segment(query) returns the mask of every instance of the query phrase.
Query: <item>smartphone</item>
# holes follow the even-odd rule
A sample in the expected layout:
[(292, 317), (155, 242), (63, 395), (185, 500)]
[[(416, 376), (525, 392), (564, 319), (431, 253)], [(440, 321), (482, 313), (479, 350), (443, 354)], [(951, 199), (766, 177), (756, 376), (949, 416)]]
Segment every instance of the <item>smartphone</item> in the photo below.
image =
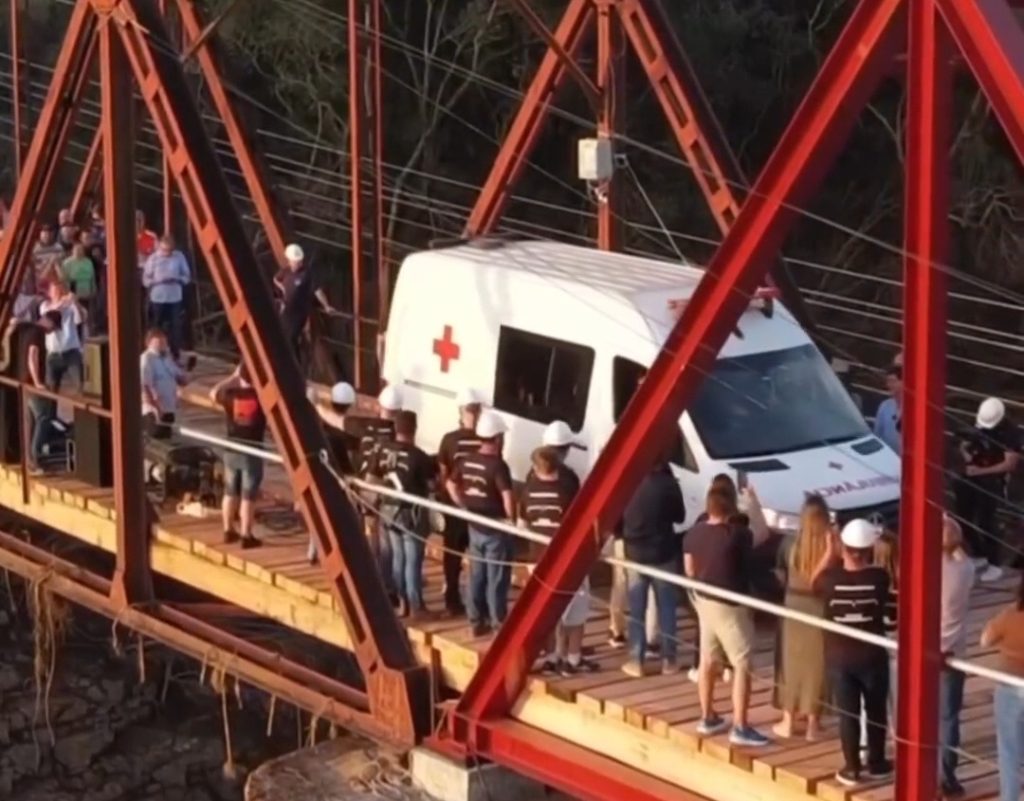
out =
[(743, 492), (749, 485), (748, 471), (743, 470), (737, 470), (737, 487), (738, 491)]

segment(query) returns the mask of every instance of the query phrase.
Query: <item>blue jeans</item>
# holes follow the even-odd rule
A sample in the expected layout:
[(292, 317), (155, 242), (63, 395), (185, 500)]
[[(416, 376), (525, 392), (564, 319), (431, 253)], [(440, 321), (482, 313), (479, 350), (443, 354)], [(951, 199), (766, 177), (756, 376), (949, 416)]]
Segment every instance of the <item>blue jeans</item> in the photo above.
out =
[(31, 423), (31, 431), (29, 457), (29, 466), (34, 467), (39, 467), (49, 427), (49, 421), (56, 415), (56, 405), (51, 399), (34, 396), (30, 396), (27, 401)]
[(467, 606), (469, 622), (474, 625), (487, 622), (489, 610), (489, 621), (495, 627), (503, 623), (507, 615), (507, 599), (511, 578), (511, 546), (509, 535), (479, 528), (471, 524), (469, 528), (469, 542), (468, 553), (470, 560)]
[(149, 302), (148, 307), (148, 321), (150, 327), (160, 329), (167, 337), (169, 348), (174, 358), (178, 358), (183, 342), (183, 301), (174, 303), (159, 303)]
[(965, 677), (962, 672), (946, 667), (940, 675), (939, 722), (939, 743), (942, 748), (940, 759), (940, 780), (947, 785), (957, 784), (956, 773), (958, 762), (958, 753), (954, 750), (960, 747), (960, 715), (963, 703)]
[(422, 572), (425, 550), (424, 541), (392, 527), (389, 531), (392, 557), (392, 578), (398, 595), (406, 600), (411, 611), (415, 611), (424, 609), (423, 592), (423, 577)]
[(1021, 763), (1024, 758), (1024, 689), (998, 684), (994, 694), (994, 707), (996, 722), (998, 758), (1000, 785), (1000, 801), (1019, 801), (1021, 786)]
[[(661, 638), (661, 654), (664, 661), (675, 663), (677, 655), (677, 634), (676, 614), (679, 597), (678, 589), (673, 584), (641, 574), (632, 570), (627, 570), (627, 591), (629, 618), (627, 626), (630, 656), (632, 662), (642, 663), (646, 654), (647, 646), (645, 626), (649, 589), (653, 587), (657, 612), (658, 626)], [(664, 564), (650, 566), (672, 573), (678, 573), (677, 559)]]
[(47, 355), (45, 363), (45, 386), (53, 392), (57, 392), (61, 389), (61, 385), (66, 374), (75, 371), (77, 383), (81, 385), (83, 378), (83, 358), (80, 350), (75, 349), (57, 353), (51, 353)]

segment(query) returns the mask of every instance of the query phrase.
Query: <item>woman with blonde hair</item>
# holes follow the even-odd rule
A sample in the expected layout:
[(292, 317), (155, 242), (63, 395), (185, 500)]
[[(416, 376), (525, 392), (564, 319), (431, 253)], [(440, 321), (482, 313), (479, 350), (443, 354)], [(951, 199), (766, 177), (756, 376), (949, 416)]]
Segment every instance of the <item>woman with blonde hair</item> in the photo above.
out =
[[(793, 736), (796, 718), (806, 718), (806, 738), (810, 741), (817, 739), (820, 729), (820, 715), (828, 694), (824, 656), (824, 635), (820, 629), (785, 618), (781, 622), (776, 662), (777, 666), (775, 705), (783, 711), (783, 719), (772, 728), (776, 735), (785, 738)], [(830, 511), (825, 501), (819, 495), (810, 495), (805, 502), (801, 514), (800, 528), (796, 536), (788, 539), (780, 546), (777, 564), (785, 585), (785, 604), (789, 609), (821, 617), (824, 611), (823, 599), (813, 591), (811, 582), (816, 568), (827, 551), (832, 529)]]

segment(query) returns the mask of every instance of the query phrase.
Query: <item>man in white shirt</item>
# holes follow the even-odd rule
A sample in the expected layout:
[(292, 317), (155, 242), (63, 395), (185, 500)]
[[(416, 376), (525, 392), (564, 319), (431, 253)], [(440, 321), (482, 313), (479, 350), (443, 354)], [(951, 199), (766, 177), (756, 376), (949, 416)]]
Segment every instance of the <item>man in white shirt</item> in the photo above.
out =
[(877, 410), (874, 423), (874, 434), (899, 455), (901, 451), (902, 383), (902, 367), (894, 364), (886, 370), (886, 385), (890, 396), (881, 402)]
[(166, 335), (160, 329), (151, 329), (146, 336), (146, 349), (140, 357), (140, 372), (142, 388), (142, 414), (153, 418), (157, 425), (154, 431), (154, 436), (169, 435), (169, 428), (175, 421), (178, 398), (178, 387), (187, 384), (187, 376), (185, 372), (171, 356)]
[(172, 355), (177, 361), (183, 342), (183, 288), (191, 282), (191, 272), (184, 254), (176, 249), (173, 237), (167, 233), (159, 241), (156, 251), (147, 259), (143, 271), (142, 284), (148, 291), (148, 307), (149, 325), (166, 333)]
[(53, 392), (59, 392), (67, 373), (74, 373), (76, 386), (81, 387), (83, 372), (83, 363), (79, 327), (85, 322), (85, 315), (74, 295), (69, 292), (66, 285), (60, 280), (52, 280), (48, 286), (46, 298), (39, 307), (40, 317), (50, 315), (56, 326), (46, 335), (45, 344), (47, 354), (46, 363), (46, 386)]
[[(945, 657), (964, 657), (966, 653), (966, 627), (971, 592), (975, 579), (975, 566), (963, 549), (963, 536), (961, 527), (957, 521), (948, 515), (944, 517), (943, 534), (943, 545), (940, 649)], [(940, 677), (940, 707), (939, 726), (940, 742), (943, 747), (940, 762), (940, 778), (943, 797), (950, 798), (962, 795), (964, 790), (956, 776), (958, 758), (956, 750), (960, 744), (960, 713), (963, 705), (964, 673), (946, 666)]]

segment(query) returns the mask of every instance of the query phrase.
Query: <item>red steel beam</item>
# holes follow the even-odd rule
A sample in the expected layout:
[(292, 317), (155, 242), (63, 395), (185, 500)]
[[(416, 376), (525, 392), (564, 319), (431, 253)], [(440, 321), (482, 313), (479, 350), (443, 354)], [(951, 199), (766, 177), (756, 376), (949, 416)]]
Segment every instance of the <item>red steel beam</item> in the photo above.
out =
[(324, 570), (352, 638), (355, 654), (363, 671), (373, 712), (395, 740), (411, 742), (430, 726), (430, 670), (418, 665), (408, 640), (392, 609), (357, 515), (321, 457), (328, 447), (320, 424), (308, 411), (304, 382), (283, 333), (266, 282), (252, 280), (253, 252), (178, 58), (170, 54), (166, 29), (155, 5), (147, 0), (117, 0), (114, 7), (132, 68), (172, 168), (192, 226), (279, 450), (309, 531), (317, 541)]
[(477, 237), (493, 232), (509, 199), (514, 185), (522, 173), (539, 136), (551, 102), (561, 86), (567, 71), (566, 58), (575, 58), (593, 15), (593, 0), (572, 0), (553, 35), (562, 50), (549, 47), (511, 125), (489, 175), (470, 213), (464, 232), (465, 237)]
[(88, 3), (78, 3), (73, 7), (67, 31), (55, 65), (51, 84), (38, 119), (11, 206), (9, 224), (0, 243), (0, 331), (6, 326), (25, 270), (29, 269), (36, 225), (36, 215), (41, 212), (54, 184), (56, 172), (63, 163), (63, 156), (78, 107), (88, 81), (90, 64), (95, 46), (96, 17)]
[(456, 739), (474, 747), (478, 721), (508, 713), (546, 636), (555, 626), (571, 596), (596, 561), (604, 539), (673, 430), (703, 378), (712, 368), (718, 353), (782, 245), (796, 214), (795, 208), (813, 192), (856, 122), (857, 116), (883, 76), (900, 41), (897, 19), (902, 0), (878, 0), (858, 5), (730, 230), (644, 381), (582, 487), (553, 543), (549, 546), (464, 693), (453, 721)]
[(939, 641), (940, 611), (941, 539), (942, 526), (947, 305), (947, 281), (943, 268), (949, 254), (950, 143), (953, 95), (950, 42), (934, 0), (909, 0), (905, 208), (904, 302), (904, 377), (907, 401), (903, 409), (900, 531), (898, 661), (899, 686), (914, 690), (898, 693), (896, 752), (897, 764), (895, 797), (909, 801), (933, 801), (937, 796), (936, 734), (938, 730), (939, 675), (943, 667)]
[(86, 197), (94, 190), (97, 177), (97, 168), (102, 150), (102, 125), (99, 125), (94, 133), (86, 159), (72, 198), (69, 208), (74, 218), (78, 219), (80, 213)]
[(15, 179), (20, 179), (24, 152), (22, 140), (23, 125), (22, 114), (22, 57), (21, 0), (10, 0), (10, 31), (9, 35), (11, 52), (12, 76), (12, 114), (14, 133)]
[(362, 46), (364, 37), (360, 33), (363, 5), (363, 0), (348, 0), (348, 49), (349, 143), (351, 245), (353, 326), (353, 379), (356, 387), (363, 388), (362, 321), (364, 270), (367, 257), (365, 244), (366, 238), (366, 218), (363, 203), (363, 155), (365, 143), (363, 85), (364, 76)]
[(138, 310), (139, 299), (135, 217), (134, 132), (133, 96), (130, 65), (113, 17), (105, 17), (100, 28), (101, 126), (97, 133), (103, 142), (104, 211), (107, 228), (107, 286), (108, 290), (113, 469), (117, 543), (115, 577), (112, 587), (115, 601), (125, 606), (153, 599), (153, 588), (149, 565), (149, 522), (143, 464), (143, 438), (140, 399), (142, 395), (139, 356), (142, 351)]
[[(604, 0), (597, 5), (597, 85), (599, 93), (598, 136), (613, 141), (616, 134), (622, 133), (625, 104), (625, 60), (621, 51), (624, 39), (612, 0)], [(621, 248), (623, 225), (621, 213), (621, 181), (613, 170), (612, 177), (603, 189), (604, 195), (598, 202), (597, 219), (597, 236), (598, 248), (613, 251)]]
[(114, 620), (119, 624), (165, 644), (207, 665), (221, 668), (263, 690), (334, 723), (386, 740), (389, 732), (370, 715), (367, 695), (315, 671), (175, 608), (161, 604), (139, 607), (123, 607), (111, 598), (111, 582), (82, 567), (29, 544), (7, 532), (0, 532), (0, 566), (32, 582), (40, 581), (45, 587), (70, 600)]
[(470, 761), (483, 757), (583, 801), (709, 801), (704, 797), (666, 782), (541, 730), (511, 719), (483, 721), (479, 728), (479, 747), (472, 752), (444, 737), (432, 738), (427, 744), (453, 759)]
[(1024, 164), (1024, 31), (1020, 18), (1005, 0), (939, 0), (938, 6), (953, 38), (985, 93), (1021, 163)]
[[(263, 227), (276, 262), (281, 263), (285, 247), (293, 238), (291, 223), (286, 210), (272, 191), (269, 173), (256, 148), (254, 148), (224, 84), (215, 49), (215, 39), (206, 36), (192, 0), (177, 0), (184, 42), (189, 43), (189, 53), (195, 55), (241, 170), (260, 222)], [(168, 227), (168, 217), (164, 224)]]

